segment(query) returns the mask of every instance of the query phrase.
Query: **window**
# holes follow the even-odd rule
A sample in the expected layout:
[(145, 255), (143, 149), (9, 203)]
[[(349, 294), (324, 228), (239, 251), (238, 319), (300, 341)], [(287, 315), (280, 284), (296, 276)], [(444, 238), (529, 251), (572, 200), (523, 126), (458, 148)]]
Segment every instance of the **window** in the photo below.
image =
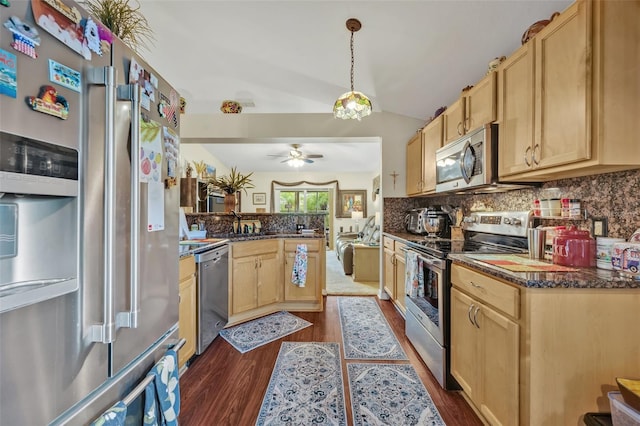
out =
[(279, 191), (279, 203), (278, 212), (284, 213), (289, 212), (316, 213), (324, 213), (328, 212), (329, 198), (329, 190), (301, 190), (283, 190)]

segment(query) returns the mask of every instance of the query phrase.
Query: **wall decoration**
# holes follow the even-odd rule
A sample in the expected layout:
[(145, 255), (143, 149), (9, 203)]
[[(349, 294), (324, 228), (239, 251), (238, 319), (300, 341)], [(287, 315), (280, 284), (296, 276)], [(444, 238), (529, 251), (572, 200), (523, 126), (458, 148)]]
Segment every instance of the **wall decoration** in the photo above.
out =
[(351, 218), (351, 213), (354, 211), (362, 211), (365, 218), (367, 217), (366, 202), (366, 190), (338, 190), (338, 198), (336, 212), (336, 218)]
[(77, 92), (81, 92), (82, 85), (81, 82), (81, 73), (57, 62), (53, 60), (49, 59), (49, 77), (50, 81)]
[(266, 203), (266, 193), (254, 193), (252, 194), (253, 198), (253, 204), (256, 205), (265, 205)]
[(64, 120), (68, 118), (69, 106), (65, 98), (58, 94), (55, 88), (49, 85), (42, 85), (37, 96), (27, 96), (24, 101), (30, 106), (32, 110), (54, 116)]
[(378, 175), (373, 179), (372, 190), (372, 199), (374, 202), (377, 198), (380, 191), (380, 175)]
[(0, 94), (14, 98), (17, 97), (17, 56), (0, 48)]

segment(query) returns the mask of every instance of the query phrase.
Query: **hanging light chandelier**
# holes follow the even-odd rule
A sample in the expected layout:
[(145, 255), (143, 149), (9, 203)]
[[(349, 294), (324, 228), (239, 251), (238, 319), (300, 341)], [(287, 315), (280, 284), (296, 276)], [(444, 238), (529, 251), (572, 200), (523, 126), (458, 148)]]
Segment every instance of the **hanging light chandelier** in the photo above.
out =
[(354, 33), (360, 30), (362, 25), (358, 19), (351, 18), (346, 21), (346, 27), (351, 33), (350, 43), (351, 61), (351, 71), (350, 75), (351, 91), (345, 93), (336, 100), (333, 110), (335, 118), (348, 119), (356, 119), (358, 120), (371, 114), (372, 108), (371, 101), (362, 93), (354, 90)]

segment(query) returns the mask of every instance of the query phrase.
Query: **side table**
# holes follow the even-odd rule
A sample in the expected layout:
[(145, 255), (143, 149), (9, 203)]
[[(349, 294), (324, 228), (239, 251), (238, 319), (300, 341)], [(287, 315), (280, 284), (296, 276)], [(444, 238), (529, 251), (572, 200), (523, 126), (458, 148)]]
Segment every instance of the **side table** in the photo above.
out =
[(353, 272), (352, 276), (353, 280), (361, 282), (372, 281), (378, 282), (379, 280), (380, 245), (373, 246), (365, 244), (353, 243)]

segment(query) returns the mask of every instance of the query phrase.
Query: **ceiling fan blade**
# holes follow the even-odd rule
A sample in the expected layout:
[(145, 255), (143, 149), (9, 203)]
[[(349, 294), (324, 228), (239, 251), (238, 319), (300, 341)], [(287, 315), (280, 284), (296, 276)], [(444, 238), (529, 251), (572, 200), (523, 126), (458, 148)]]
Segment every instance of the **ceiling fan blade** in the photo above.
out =
[(285, 163), (291, 160), (291, 158), (287, 158), (287, 159), (281, 161), (281, 163)]
[(315, 161), (306, 158), (301, 161), (304, 161), (306, 163), (312, 163)]
[(285, 157), (290, 157), (287, 155), (283, 155), (271, 154), (267, 154), (267, 156), (276, 157), (284, 158)]
[(304, 156), (307, 158), (323, 158), (323, 155), (321, 154), (308, 154)]

